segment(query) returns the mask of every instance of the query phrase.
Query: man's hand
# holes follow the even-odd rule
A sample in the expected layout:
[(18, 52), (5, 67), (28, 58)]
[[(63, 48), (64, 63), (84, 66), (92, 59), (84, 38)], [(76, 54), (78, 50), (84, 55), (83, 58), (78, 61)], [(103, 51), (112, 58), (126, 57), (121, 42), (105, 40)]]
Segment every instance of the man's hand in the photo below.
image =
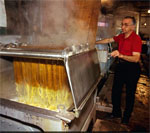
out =
[(113, 56), (114, 58), (119, 56), (120, 54), (118, 50), (116, 50), (112, 52), (111, 54), (112, 58)]

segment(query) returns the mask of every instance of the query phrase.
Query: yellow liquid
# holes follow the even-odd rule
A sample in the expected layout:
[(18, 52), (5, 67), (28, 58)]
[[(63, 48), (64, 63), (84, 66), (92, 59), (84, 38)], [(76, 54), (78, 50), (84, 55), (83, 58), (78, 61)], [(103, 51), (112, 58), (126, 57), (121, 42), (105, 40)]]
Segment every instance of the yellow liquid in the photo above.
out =
[(14, 60), (14, 72), (16, 83), (16, 89), (18, 96), (18, 102), (38, 107), (55, 111), (58, 111), (58, 106), (63, 105), (67, 110), (73, 103), (72, 96), (70, 91), (66, 73), (65, 68), (62, 62), (58, 61), (44, 60), (36, 59), (16, 58)]

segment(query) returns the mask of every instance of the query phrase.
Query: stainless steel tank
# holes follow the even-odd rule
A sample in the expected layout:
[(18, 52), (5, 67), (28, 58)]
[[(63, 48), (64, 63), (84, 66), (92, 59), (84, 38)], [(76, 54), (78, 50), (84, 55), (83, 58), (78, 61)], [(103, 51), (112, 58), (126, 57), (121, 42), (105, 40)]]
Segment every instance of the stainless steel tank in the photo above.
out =
[[(26, 46), (22, 47), (11, 47), (7, 48), (3, 47), (0, 52), (1, 58), (3, 65), (1, 69), (1, 94), (0, 96), (1, 100), (0, 113), (7, 116), (12, 117), (18, 120), (33, 124), (38, 126), (45, 131), (51, 130), (55, 130), (53, 124), (59, 122), (55, 125), (61, 125), (58, 130), (66, 130), (62, 125), (63, 121), (66, 125), (71, 122), (73, 127), (67, 127), (67, 130), (81, 130), (82, 126), (77, 128), (73, 123), (83, 116), (84, 110), (91, 112), (91, 108), (95, 109), (94, 98), (97, 85), (100, 79), (101, 79), (99, 65), (96, 49), (89, 49), (88, 45), (78, 46), (68, 47), (64, 49), (51, 50), (47, 49), (43, 50), (37, 50), (35, 46), (34, 48)], [(87, 116), (81, 121), (82, 125), (86, 120)]]

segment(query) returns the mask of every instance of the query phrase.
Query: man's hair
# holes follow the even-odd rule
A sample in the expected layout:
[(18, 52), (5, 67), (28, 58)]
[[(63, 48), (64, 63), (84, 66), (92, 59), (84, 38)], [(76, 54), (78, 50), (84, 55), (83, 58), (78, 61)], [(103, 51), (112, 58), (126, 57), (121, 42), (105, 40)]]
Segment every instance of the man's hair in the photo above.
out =
[(136, 19), (134, 17), (130, 16), (127, 16), (123, 18), (126, 19), (131, 19), (134, 26), (136, 23)]

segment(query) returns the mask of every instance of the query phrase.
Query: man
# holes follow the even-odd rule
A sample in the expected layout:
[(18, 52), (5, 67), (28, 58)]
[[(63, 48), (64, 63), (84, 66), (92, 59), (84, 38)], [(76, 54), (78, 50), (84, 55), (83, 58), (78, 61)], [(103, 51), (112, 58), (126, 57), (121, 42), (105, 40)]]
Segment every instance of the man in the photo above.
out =
[[(113, 108), (111, 116), (111, 118), (122, 118), (122, 124), (128, 124), (129, 122), (130, 117), (133, 110), (135, 95), (137, 83), (140, 75), (140, 68), (139, 63), (142, 43), (141, 39), (134, 31), (136, 22), (134, 17), (128, 16), (124, 18), (122, 22), (122, 33), (119, 35), (112, 38), (109, 38), (102, 40), (97, 41), (96, 44), (103, 44), (107, 43), (114, 42), (114, 41), (118, 43), (118, 50), (113, 51), (111, 54), (112, 57), (118, 57), (118, 64), (117, 64), (115, 72), (113, 85), (112, 90), (112, 100)], [(122, 117), (121, 104), (121, 96), (122, 90), (124, 83), (126, 86), (126, 106)]]

